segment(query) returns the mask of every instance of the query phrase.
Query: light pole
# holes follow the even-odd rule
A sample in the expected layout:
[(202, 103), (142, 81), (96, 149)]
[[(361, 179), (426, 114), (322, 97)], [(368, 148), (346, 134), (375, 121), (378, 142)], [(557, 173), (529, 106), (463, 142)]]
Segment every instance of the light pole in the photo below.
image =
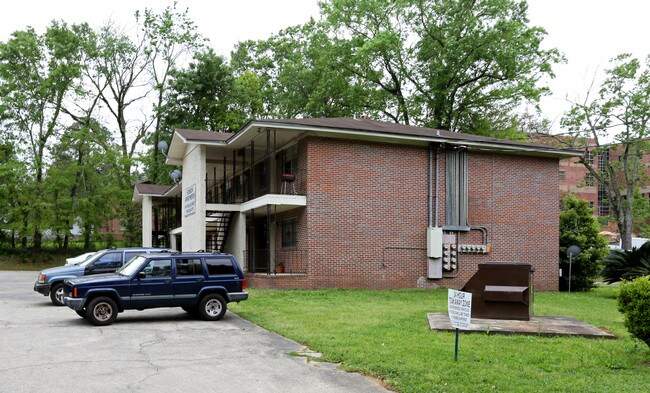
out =
[(575, 245), (572, 245), (567, 248), (567, 255), (569, 259), (569, 277), (568, 288), (568, 292), (571, 292), (572, 268), (572, 257), (574, 256), (578, 256), (580, 252), (581, 251), (579, 247)]

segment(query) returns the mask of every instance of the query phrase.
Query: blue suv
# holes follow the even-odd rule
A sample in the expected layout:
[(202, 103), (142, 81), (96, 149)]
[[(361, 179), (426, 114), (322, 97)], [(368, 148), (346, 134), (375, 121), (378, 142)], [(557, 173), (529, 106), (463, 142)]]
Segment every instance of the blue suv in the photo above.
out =
[(53, 304), (57, 306), (63, 306), (63, 281), (68, 278), (114, 272), (121, 267), (133, 257), (138, 255), (155, 252), (170, 251), (175, 251), (162, 248), (140, 247), (126, 247), (124, 248), (112, 248), (99, 251), (87, 259), (77, 264), (63, 266), (46, 269), (40, 272), (34, 285), (34, 291), (50, 297)]
[(229, 254), (200, 252), (178, 253), (140, 254), (114, 273), (68, 279), (64, 280), (64, 295), (63, 302), (92, 324), (101, 326), (110, 324), (115, 321), (118, 313), (132, 309), (142, 310), (150, 308), (169, 307), (180, 307), (187, 312), (206, 320), (220, 320), (227, 311), (227, 303), (247, 300), (248, 296), (244, 274), (234, 256)]

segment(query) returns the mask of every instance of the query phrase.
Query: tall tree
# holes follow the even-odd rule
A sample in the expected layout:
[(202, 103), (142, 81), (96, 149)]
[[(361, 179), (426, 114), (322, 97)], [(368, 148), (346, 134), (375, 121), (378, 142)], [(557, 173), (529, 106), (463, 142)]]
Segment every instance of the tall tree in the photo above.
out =
[(28, 234), (26, 222), (29, 212), (26, 208), (28, 196), (24, 193), (27, 179), (23, 176), (26, 171), (26, 168), (19, 158), (16, 148), (12, 142), (6, 139), (0, 133), (0, 206), (4, 206), (0, 211), (0, 240), (5, 234), (10, 234), (12, 248), (16, 248), (16, 240), (17, 236), (25, 239), (25, 247)]
[(649, 153), (648, 137), (650, 117), (650, 55), (644, 64), (629, 54), (622, 54), (612, 60), (613, 67), (606, 71), (606, 78), (597, 92), (589, 91), (583, 101), (574, 103), (569, 111), (562, 119), (561, 123), (574, 138), (563, 139), (573, 147), (582, 149), (584, 153), (580, 160), (605, 194), (610, 213), (614, 219), (621, 235), (622, 247), (627, 250), (631, 249), (632, 244), (631, 240), (634, 221), (633, 211), (635, 190), (646, 181), (647, 165), (641, 159)]
[(551, 65), (561, 59), (556, 49), (542, 50), (540, 45), (546, 33), (542, 28), (528, 26), (526, 1), (506, 0), (331, 0), (322, 2), (322, 13), (336, 44), (342, 51), (340, 66), (356, 75), (357, 80), (364, 82), (376, 94), (388, 94), (390, 106), (375, 109), (397, 122), (471, 133), (489, 134), (512, 125), (512, 112), (522, 103), (528, 101), (536, 103), (547, 90), (537, 84), (543, 76), (552, 76)]
[(360, 84), (351, 80), (352, 75), (340, 67), (337, 52), (340, 50), (333, 45), (323, 25), (312, 20), (306, 24), (287, 28), (265, 40), (240, 42), (232, 53), (232, 67), (240, 78), (253, 73), (257, 75), (260, 83), (263, 106), (262, 116), (286, 118), (303, 117), (336, 117), (361, 115), (377, 105), (368, 103), (371, 98)]
[(7, 117), (8, 128), (13, 132), (20, 143), (26, 146), (26, 156), (29, 161), (29, 172), (33, 177), (33, 196), (30, 200), (30, 226), (33, 230), (34, 247), (37, 251), (41, 249), (42, 231), (48, 209), (43, 201), (44, 191), (44, 176), (49, 145), (57, 135), (64, 99), (78, 85), (81, 72), (80, 55), (82, 44), (74, 26), (69, 27), (66, 23), (53, 21), (43, 35), (39, 35), (31, 28), (13, 33), (10, 39), (5, 43), (0, 43), (0, 99)]
[(546, 34), (542, 28), (529, 26), (526, 2), (513, 0), (327, 0), (321, 2), (321, 20), (285, 30), (265, 41), (240, 43), (233, 55), (233, 64), (236, 70), (245, 69), (257, 73), (263, 83), (268, 113), (290, 116), (350, 116), (366, 114), (400, 123), (420, 125), (457, 131), (492, 135), (516, 128), (517, 122), (515, 111), (524, 103), (536, 104), (547, 89), (539, 85), (542, 77), (553, 76), (551, 66), (562, 59), (556, 49), (544, 50), (540, 46)]
[(115, 217), (118, 213), (121, 193), (120, 182), (119, 150), (109, 141), (110, 133), (94, 121), (84, 123), (76, 123), (69, 127), (53, 149), (53, 162), (47, 173), (48, 196), (51, 201), (53, 217), (51, 228), (55, 233), (62, 249), (67, 251), (72, 228), (77, 223), (82, 230), (85, 250), (89, 248), (92, 235), (96, 233), (101, 224)]
[(163, 122), (167, 129), (178, 127), (200, 129), (211, 131), (231, 131), (236, 130), (243, 125), (246, 120), (243, 114), (238, 112), (235, 105), (236, 100), (235, 79), (233, 72), (223, 57), (216, 55), (211, 49), (203, 53), (197, 53), (187, 69), (172, 72), (167, 98), (167, 103), (164, 108)]
[(144, 106), (150, 91), (146, 77), (146, 73), (151, 61), (149, 53), (145, 48), (144, 42), (135, 42), (113, 25), (109, 24), (101, 28), (93, 41), (86, 46), (90, 64), (85, 70), (86, 81), (90, 82), (95, 90), (95, 94), (100, 100), (114, 122), (112, 129), (116, 130), (119, 135), (119, 143), (122, 160), (122, 181), (124, 188), (131, 185), (131, 169), (134, 156), (137, 148), (149, 129), (152, 121)]
[[(171, 72), (184, 57), (191, 58), (195, 51), (203, 47), (205, 40), (198, 32), (194, 21), (190, 18), (188, 8), (182, 11), (178, 9), (178, 3), (176, 0), (172, 6), (167, 7), (159, 14), (155, 14), (151, 9), (145, 9), (142, 19), (142, 39), (143, 47), (149, 58), (148, 71), (151, 85), (155, 94), (153, 124), (152, 147), (154, 162), (159, 162), (164, 159), (156, 149), (161, 136), (159, 132), (163, 115), (162, 110)], [(136, 19), (140, 22), (140, 13), (136, 12)], [(156, 172), (152, 172), (154, 176), (151, 181), (156, 182)]]

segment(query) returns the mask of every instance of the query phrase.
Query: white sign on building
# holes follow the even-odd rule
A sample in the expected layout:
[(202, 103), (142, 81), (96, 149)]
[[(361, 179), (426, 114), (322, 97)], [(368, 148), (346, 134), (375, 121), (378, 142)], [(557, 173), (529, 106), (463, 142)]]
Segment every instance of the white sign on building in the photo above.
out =
[(471, 309), (472, 295), (471, 293), (448, 289), (448, 314), (453, 328), (465, 330), (469, 330), (471, 321)]
[(185, 217), (192, 215), (196, 213), (196, 184), (193, 184), (185, 189), (185, 193), (184, 206)]

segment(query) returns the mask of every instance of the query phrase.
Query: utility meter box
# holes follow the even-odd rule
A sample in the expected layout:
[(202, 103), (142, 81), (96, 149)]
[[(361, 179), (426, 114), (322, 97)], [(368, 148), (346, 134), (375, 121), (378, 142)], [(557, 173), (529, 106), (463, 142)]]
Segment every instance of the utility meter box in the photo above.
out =
[(427, 232), (427, 256), (430, 258), (442, 258), (443, 244), (443, 233), (442, 228), (438, 227), (428, 227)]

